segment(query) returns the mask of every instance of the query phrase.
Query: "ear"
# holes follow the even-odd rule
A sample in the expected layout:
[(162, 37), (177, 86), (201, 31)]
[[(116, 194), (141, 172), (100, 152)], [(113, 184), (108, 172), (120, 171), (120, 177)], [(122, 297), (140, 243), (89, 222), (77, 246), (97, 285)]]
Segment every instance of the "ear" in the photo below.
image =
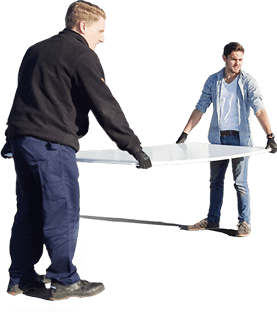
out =
[(223, 59), (226, 64), (227, 59), (225, 55), (223, 55)]
[(86, 23), (83, 21), (79, 22), (79, 23), (78, 27), (79, 25), (79, 30), (81, 34), (85, 34), (86, 30)]

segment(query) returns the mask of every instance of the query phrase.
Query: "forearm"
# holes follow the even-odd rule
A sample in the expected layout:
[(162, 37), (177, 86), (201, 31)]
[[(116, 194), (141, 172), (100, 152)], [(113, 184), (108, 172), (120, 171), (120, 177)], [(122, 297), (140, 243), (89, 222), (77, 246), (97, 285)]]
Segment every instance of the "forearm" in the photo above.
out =
[(270, 125), (268, 116), (265, 109), (260, 109), (256, 114), (256, 116), (263, 129), (267, 135), (271, 134), (272, 132), (271, 127)]
[(202, 118), (203, 112), (202, 112), (197, 109), (195, 109), (192, 113), (188, 122), (185, 128), (184, 127), (184, 132), (188, 134), (190, 133), (193, 128), (197, 125), (201, 118)]

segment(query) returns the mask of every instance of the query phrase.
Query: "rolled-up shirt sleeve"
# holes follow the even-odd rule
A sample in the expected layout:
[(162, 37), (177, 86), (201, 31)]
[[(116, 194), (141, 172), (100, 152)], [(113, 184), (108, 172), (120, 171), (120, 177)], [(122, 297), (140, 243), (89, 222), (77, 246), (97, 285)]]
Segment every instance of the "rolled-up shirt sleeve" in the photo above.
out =
[(205, 84), (200, 98), (195, 108), (204, 113), (205, 113), (207, 109), (210, 105), (212, 102), (212, 82), (211, 75), (207, 80)]
[(253, 78), (251, 78), (248, 83), (247, 94), (247, 100), (249, 104), (252, 108), (255, 114), (261, 109), (265, 109), (264, 103), (263, 102), (263, 98), (259, 87), (257, 81)]

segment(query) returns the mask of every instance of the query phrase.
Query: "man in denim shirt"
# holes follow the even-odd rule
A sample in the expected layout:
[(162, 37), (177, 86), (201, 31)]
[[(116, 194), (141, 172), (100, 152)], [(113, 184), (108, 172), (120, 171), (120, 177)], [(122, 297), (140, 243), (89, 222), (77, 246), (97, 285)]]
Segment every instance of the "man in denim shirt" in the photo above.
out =
[[(241, 70), (244, 52), (244, 48), (238, 43), (232, 42), (225, 46), (223, 57), (226, 67), (217, 73), (210, 76), (206, 82), (199, 101), (188, 122), (182, 134), (179, 138), (176, 143), (184, 143), (190, 131), (196, 126), (212, 102), (214, 107), (209, 133), (209, 142), (213, 144), (244, 146), (252, 146), (252, 141), (250, 125), (250, 108), (252, 108), (262, 127), (267, 135), (268, 142), (266, 148), (271, 148), (274, 154), (277, 150), (277, 146), (274, 140), (267, 114), (264, 107), (260, 90), (254, 78)], [(210, 185), (210, 205), (208, 217), (192, 226), (188, 226), (188, 230), (199, 230), (215, 228), (219, 228), (220, 215), (223, 199), (224, 178), (228, 166), (229, 160), (224, 160), (220, 161), (215, 161), (210, 163), (211, 172)], [(237, 192), (239, 220), (237, 236), (241, 237), (250, 235), (250, 216), (249, 193), (247, 181), (247, 174), (249, 157), (232, 159), (232, 165), (234, 181), (234, 185)]]

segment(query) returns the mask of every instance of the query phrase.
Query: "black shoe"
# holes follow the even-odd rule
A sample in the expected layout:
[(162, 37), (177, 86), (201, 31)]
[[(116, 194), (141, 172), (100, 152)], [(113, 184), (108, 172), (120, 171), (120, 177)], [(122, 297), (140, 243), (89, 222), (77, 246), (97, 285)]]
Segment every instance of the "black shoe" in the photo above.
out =
[(50, 289), (50, 295), (49, 299), (52, 300), (61, 300), (66, 299), (70, 297), (88, 297), (96, 295), (100, 293), (105, 289), (103, 284), (101, 283), (91, 283), (84, 280), (80, 280), (80, 281), (74, 284), (70, 285), (64, 285), (60, 283), (56, 282), (52, 282)]
[(14, 296), (34, 290), (45, 288), (45, 284), (50, 283), (51, 283), (51, 280), (46, 278), (45, 275), (38, 275), (35, 281), (29, 284), (25, 285), (13, 285), (15, 286), (8, 285), (8, 289), (7, 290), (8, 294), (10, 294)]
[(23, 294), (27, 294), (31, 292), (38, 291), (43, 291), (46, 289), (45, 285), (46, 284), (42, 282), (40, 276), (39, 277), (38, 275), (37, 280), (30, 284), (24, 285), (17, 285), (11, 286), (9, 283), (7, 290), (7, 294), (13, 296), (17, 296)]
[(51, 283), (51, 279), (46, 278), (46, 275), (38, 275), (37, 277), (37, 281), (40, 282), (44, 283), (45, 284), (50, 284)]
[(13, 285), (15, 286), (8, 285), (7, 293), (12, 295), (15, 296), (23, 293), (23, 290), (18, 286), (20, 285)]

